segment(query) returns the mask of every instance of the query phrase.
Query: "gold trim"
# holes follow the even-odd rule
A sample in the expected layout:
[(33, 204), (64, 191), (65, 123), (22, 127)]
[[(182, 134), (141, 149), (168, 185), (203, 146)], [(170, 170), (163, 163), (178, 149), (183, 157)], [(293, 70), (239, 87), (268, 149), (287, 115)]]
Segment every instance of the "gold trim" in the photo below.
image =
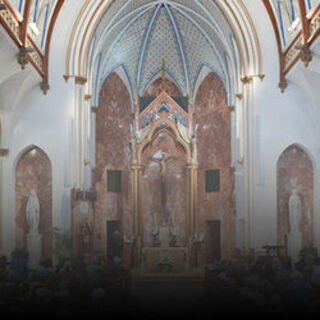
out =
[(98, 110), (98, 106), (91, 106), (91, 112), (96, 113), (97, 113)]
[(92, 94), (85, 94), (84, 98), (85, 98), (86, 101), (90, 100), (92, 98)]
[(69, 79), (71, 76), (67, 75), (63, 75), (63, 77), (66, 83), (67, 83)]
[(238, 98), (240, 101), (243, 97), (243, 95), (241, 93), (239, 93), (235, 95), (237, 99)]
[(284, 92), (288, 85), (287, 81), (284, 79), (280, 81), (278, 85), (279, 89), (280, 87), (281, 93), (285, 93)]
[(227, 107), (229, 108), (228, 109), (232, 112), (236, 111), (235, 110), (235, 106), (231, 105)]
[(243, 84), (247, 84), (251, 83), (253, 79), (252, 80), (252, 76), (243, 76), (242, 78), (241, 76), (241, 81)]
[(82, 77), (80, 76), (76, 76), (75, 79), (75, 83), (79, 85), (85, 85), (87, 82), (87, 78)]

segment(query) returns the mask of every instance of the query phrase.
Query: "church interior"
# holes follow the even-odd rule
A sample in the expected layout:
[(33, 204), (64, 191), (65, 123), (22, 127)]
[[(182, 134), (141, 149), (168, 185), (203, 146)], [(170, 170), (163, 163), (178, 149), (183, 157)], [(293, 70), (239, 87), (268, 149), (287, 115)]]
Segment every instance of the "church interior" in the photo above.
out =
[[(320, 304), (320, 261), (318, 257), (320, 246), (320, 91), (320, 0), (0, 0), (0, 288), (6, 288), (7, 282), (26, 280), (50, 270), (61, 277), (88, 270), (88, 278), (99, 267), (106, 270), (107, 278), (120, 279), (117, 283), (99, 280), (92, 290), (97, 303), (118, 305), (106, 287), (137, 290), (146, 300), (150, 289), (163, 288), (162, 297), (177, 290), (176, 297), (189, 290), (178, 286), (191, 286), (190, 300), (199, 295), (198, 283), (206, 290), (206, 305), (218, 300), (220, 292), (226, 292), (226, 300), (249, 308), (280, 307), (281, 294), (266, 298), (268, 286), (276, 292), (273, 275), (283, 268), (291, 272), (282, 292), (294, 291), (291, 281), (303, 279), (312, 292), (314, 306)], [(264, 303), (236, 299), (240, 289), (257, 290), (239, 278), (247, 280), (249, 271), (259, 274), (264, 290)], [(305, 306), (307, 298), (301, 300), (292, 293), (291, 304)], [(68, 281), (64, 278), (56, 292), (69, 292)], [(25, 270), (20, 264), (25, 257)], [(5, 291), (1, 289), (0, 302)]]

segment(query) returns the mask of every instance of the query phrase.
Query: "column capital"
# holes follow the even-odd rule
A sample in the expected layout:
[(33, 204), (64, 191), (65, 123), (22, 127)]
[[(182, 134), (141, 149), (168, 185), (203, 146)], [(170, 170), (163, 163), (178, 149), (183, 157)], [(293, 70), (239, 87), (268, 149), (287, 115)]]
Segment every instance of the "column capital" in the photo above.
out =
[(85, 85), (87, 82), (87, 78), (79, 76), (76, 76), (75, 79), (75, 83), (79, 85)]

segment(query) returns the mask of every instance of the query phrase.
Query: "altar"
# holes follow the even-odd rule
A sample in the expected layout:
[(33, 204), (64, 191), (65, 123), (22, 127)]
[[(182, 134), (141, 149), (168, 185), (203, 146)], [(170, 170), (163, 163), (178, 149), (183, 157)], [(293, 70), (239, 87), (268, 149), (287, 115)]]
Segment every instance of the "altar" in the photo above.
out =
[(156, 247), (152, 248), (143, 248), (142, 259), (143, 259), (142, 263), (143, 271), (149, 273), (179, 273), (184, 272), (188, 264), (188, 252), (186, 247), (171, 247), (165, 248)]

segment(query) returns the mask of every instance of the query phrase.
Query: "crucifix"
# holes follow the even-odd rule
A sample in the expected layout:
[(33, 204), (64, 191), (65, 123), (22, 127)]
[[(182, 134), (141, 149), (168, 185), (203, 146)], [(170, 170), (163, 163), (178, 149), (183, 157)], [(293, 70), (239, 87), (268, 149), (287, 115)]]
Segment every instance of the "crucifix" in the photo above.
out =
[(167, 158), (163, 152), (162, 152), (160, 158), (151, 158), (152, 162), (156, 162), (156, 163), (160, 164), (160, 171), (159, 169), (160, 174), (161, 194), (161, 201), (163, 209), (164, 214), (166, 214), (166, 177), (167, 163), (175, 158), (170, 156), (168, 157)]

